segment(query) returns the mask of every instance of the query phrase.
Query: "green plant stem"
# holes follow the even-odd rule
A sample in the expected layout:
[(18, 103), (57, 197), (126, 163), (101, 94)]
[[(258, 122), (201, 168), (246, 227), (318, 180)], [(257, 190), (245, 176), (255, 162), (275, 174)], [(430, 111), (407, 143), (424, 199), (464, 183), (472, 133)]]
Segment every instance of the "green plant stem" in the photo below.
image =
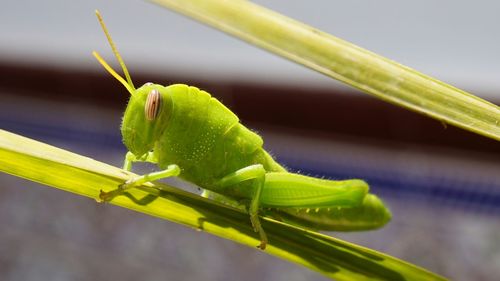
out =
[[(268, 235), (270, 243), (264, 252), (305, 266), (337, 280), (366, 280), (374, 278), (384, 280), (443, 280), (443, 278), (418, 267), (381, 253), (337, 239), (314, 232), (281, 223), (264, 217), (261, 222)], [(0, 171), (94, 199), (98, 198), (100, 190), (109, 191), (115, 189), (134, 174), (80, 155), (4, 131), (0, 129)], [(255, 248), (260, 242), (258, 235), (253, 231), (248, 214), (242, 211), (166, 185), (146, 183), (138, 188), (130, 189), (126, 195), (117, 197), (109, 203), (188, 226), (200, 230)]]
[(247, 1), (235, 0), (150, 0), (150, 1), (179, 12), (234, 36), (341, 81), (386, 101), (429, 116), (436, 119), (500, 141), (500, 110), (498, 106), (390, 60), (309, 26)]

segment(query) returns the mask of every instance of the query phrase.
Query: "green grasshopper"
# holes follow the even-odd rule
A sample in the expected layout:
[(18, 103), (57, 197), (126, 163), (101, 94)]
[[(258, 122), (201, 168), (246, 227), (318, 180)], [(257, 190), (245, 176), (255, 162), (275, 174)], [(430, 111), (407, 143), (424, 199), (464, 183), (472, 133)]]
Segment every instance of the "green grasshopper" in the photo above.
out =
[(259, 213), (289, 223), (318, 230), (333, 230), (348, 231), (374, 229), (384, 225), (391, 219), (391, 214), (378, 197), (368, 193), (369, 186), (364, 181), (357, 179), (338, 181), (321, 179), (288, 172), (284, 167), (277, 163), (263, 147), (263, 141), (261, 137), (241, 124), (237, 116), (210, 94), (195, 87), (179, 84), (164, 86), (148, 82), (136, 90), (127, 69), (113, 42), (100, 14), (96, 11), (98, 19), (113, 51), (125, 74), (126, 81), (109, 66), (96, 51), (92, 53), (106, 70), (118, 80), (127, 89), (131, 96), (122, 121), (121, 130), (123, 141), (128, 150), (124, 163), (124, 169), (130, 172), (133, 162), (143, 161), (157, 164), (162, 170), (130, 179), (111, 192), (101, 192), (100, 197), (101, 201), (109, 201), (126, 190), (148, 182), (170, 177), (179, 177), (205, 189), (204, 196), (223, 201), (228, 198), (241, 204), (247, 208), (253, 228), (260, 235), (260, 249), (265, 249), (268, 240), (259, 220)]

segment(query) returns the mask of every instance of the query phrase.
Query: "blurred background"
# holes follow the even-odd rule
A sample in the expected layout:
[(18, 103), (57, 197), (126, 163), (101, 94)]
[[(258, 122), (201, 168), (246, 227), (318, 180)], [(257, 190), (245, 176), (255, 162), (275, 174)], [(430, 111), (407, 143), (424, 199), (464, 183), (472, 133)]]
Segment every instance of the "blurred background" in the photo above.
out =
[[(378, 100), (305, 68), (294, 64), (150, 3), (136, 0), (108, 1), (8, 1), (0, 8), (0, 128), (70, 150), (110, 164), (121, 166), (125, 151), (118, 128), (129, 94), (92, 58), (91, 51), (96, 50), (119, 69), (94, 15), (95, 8), (101, 12), (137, 86), (149, 81), (162, 84), (183, 83), (197, 86), (211, 93), (237, 114), (245, 124), (263, 135), (267, 149), (282, 163), (294, 171), (336, 179), (363, 178), (371, 184), (372, 191), (384, 198), (393, 213), (393, 221), (381, 230), (359, 233), (328, 233), (334, 236), (393, 255), (456, 280), (492, 280), (500, 274), (500, 146), (498, 142), (449, 126)], [(166, 221), (109, 205), (100, 205), (92, 200), (0, 173), (0, 280), (219, 280), (325, 280), (319, 274), (240, 245)], [(499, 3), (495, 1), (363, 1), (262, 1), (256, 2), (423, 72), (495, 103), (500, 104), (500, 68)]]

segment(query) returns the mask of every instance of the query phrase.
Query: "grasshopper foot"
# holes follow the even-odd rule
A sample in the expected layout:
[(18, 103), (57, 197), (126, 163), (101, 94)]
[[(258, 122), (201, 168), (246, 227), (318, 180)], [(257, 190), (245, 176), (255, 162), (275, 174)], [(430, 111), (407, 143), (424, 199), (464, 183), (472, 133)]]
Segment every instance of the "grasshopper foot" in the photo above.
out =
[(256, 247), (264, 251), (268, 242), (267, 236), (265, 232), (260, 223), (259, 219), (257, 215), (250, 215), (251, 221), (254, 231), (258, 233), (260, 237), (261, 243)]
[(99, 197), (100, 198), (96, 199), (97, 202), (102, 203), (108, 202), (115, 198), (117, 196), (123, 194), (124, 190), (122, 187), (123, 185), (122, 183), (117, 189), (107, 192), (100, 190)]
[(267, 241), (261, 241), (261, 243), (256, 247), (262, 250), (265, 250), (267, 243)]

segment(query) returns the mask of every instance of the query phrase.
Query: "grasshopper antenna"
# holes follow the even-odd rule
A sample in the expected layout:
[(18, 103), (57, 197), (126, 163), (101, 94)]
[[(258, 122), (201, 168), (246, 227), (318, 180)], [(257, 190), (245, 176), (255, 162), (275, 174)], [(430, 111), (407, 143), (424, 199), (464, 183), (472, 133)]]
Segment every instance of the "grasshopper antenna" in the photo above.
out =
[(125, 64), (114, 43), (107, 29), (100, 12), (97, 9), (95, 12), (101, 26), (105, 34), (114, 54), (118, 61), (121, 66), (126, 78), (126, 82), (116, 71), (114, 71), (99, 54), (98, 52), (94, 51), (92, 53), (94, 56), (105, 69), (122, 84), (124, 85), (131, 95), (134, 95), (135, 89), (131, 78)]

